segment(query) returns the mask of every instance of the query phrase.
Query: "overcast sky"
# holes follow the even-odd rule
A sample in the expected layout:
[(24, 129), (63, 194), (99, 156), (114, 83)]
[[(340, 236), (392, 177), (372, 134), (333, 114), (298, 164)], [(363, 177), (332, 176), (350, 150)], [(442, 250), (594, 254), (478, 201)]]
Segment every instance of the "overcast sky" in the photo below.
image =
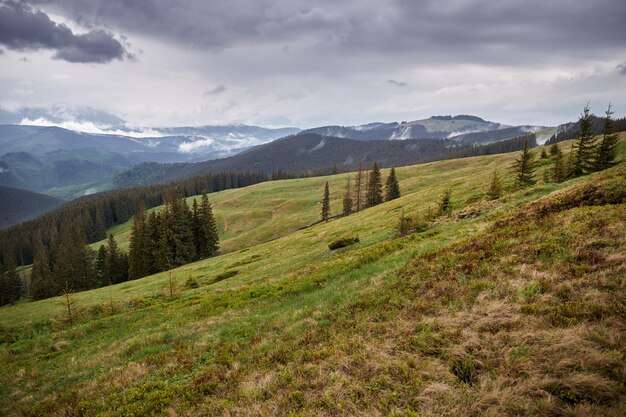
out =
[(618, 116), (626, 115), (626, 1), (622, 0), (431, 0), (35, 0), (20, 2), (0, 0), (0, 109), (13, 111), (25, 107), (68, 109), (86, 106), (110, 113), (138, 126), (155, 126), (236, 123), (307, 127), (328, 124), (360, 124), (365, 122), (414, 120), (440, 114), (474, 114), (493, 121), (511, 124), (556, 124), (575, 119), (588, 100), (595, 114), (601, 114), (611, 100)]

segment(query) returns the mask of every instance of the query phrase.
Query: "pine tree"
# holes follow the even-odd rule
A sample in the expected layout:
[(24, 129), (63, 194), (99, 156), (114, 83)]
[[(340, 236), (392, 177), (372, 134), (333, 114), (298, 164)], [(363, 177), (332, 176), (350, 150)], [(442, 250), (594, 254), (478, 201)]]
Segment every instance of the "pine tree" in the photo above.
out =
[(596, 153), (595, 139), (592, 128), (593, 117), (587, 104), (579, 118), (580, 130), (578, 139), (575, 143), (576, 154), (573, 163), (572, 175), (576, 177), (592, 172), (595, 167)]
[(516, 178), (515, 180), (516, 184), (519, 188), (523, 188), (535, 184), (534, 174), (536, 167), (535, 156), (530, 152), (528, 144), (528, 137), (526, 137), (523, 149), (518, 159), (514, 162), (513, 167), (516, 174)]
[(541, 159), (547, 159), (548, 157), (548, 155), (544, 147), (541, 152), (541, 156), (540, 154)]
[(219, 236), (217, 226), (207, 194), (205, 192), (201, 198), (201, 203), (199, 208), (198, 217), (199, 225), (200, 229), (198, 235), (198, 255), (200, 259), (216, 255), (219, 249)]
[(94, 267), (96, 275), (101, 286), (109, 285), (110, 283), (107, 275), (107, 271), (105, 269), (106, 249), (105, 245), (100, 245), (96, 255)]
[(615, 132), (614, 123), (612, 117), (613, 112), (611, 104), (609, 103), (603, 125), (603, 137), (601, 142), (599, 145), (595, 165), (595, 170), (603, 170), (615, 165), (615, 161), (617, 153), (617, 146), (619, 141), (619, 137)]
[(452, 210), (451, 189), (446, 189), (442, 195), (441, 200), (439, 206), (439, 214), (442, 215), (447, 215), (451, 214)]
[(144, 244), (148, 263), (146, 264), (148, 275), (164, 270), (160, 269), (161, 265), (159, 252), (162, 232), (160, 219), (156, 212), (152, 211), (146, 218), (146, 232)]
[(48, 251), (41, 241), (38, 241), (35, 246), (35, 252), (33, 265), (31, 273), (31, 295), (34, 300), (44, 299), (56, 295), (55, 287), (52, 281), (52, 272), (50, 266), (50, 259)]
[(556, 156), (558, 154), (559, 150), (558, 144), (556, 143), (554, 143), (550, 148), (550, 155), (552, 156)]
[(490, 200), (495, 200), (501, 197), (501, 182), (498, 173), (497, 169), (494, 169), (492, 176), (492, 181), (491, 179), (490, 187), (488, 192), (488, 196)]
[(321, 219), (324, 221), (328, 221), (328, 220), (330, 216), (330, 204), (329, 189), (329, 185), (327, 181), (324, 189), (324, 193), (322, 202), (321, 215)]
[(552, 176), (553, 181), (557, 183), (561, 183), (567, 179), (568, 175), (567, 165), (563, 153), (556, 143), (553, 147), (555, 150), (555, 162), (553, 167)]
[(125, 254), (121, 253), (115, 240), (112, 234), (110, 234), (107, 241), (106, 255), (104, 261), (104, 277), (108, 284), (115, 284), (127, 281), (128, 279), (128, 262), (125, 258)]
[(392, 167), (389, 173), (386, 183), (386, 190), (385, 201), (390, 201), (400, 197), (400, 190), (394, 166)]
[(363, 200), (362, 196), (363, 190), (363, 180), (364, 176), (363, 169), (363, 165), (361, 161), (359, 164), (359, 168), (356, 175), (355, 180), (355, 196), (354, 200), (355, 204), (355, 210), (356, 212), (360, 211), (363, 207)]
[(381, 173), (376, 161), (375, 162), (369, 175), (366, 199), (366, 203), (367, 207), (372, 207), (377, 205), (383, 202), (382, 182), (381, 177)]
[(128, 256), (129, 268), (128, 274), (130, 279), (136, 279), (150, 274), (149, 261), (147, 257), (147, 249), (148, 241), (145, 211), (145, 207), (141, 207), (134, 218), (131, 233)]
[(22, 292), (22, 281), (17, 271), (17, 263), (12, 255), (5, 254), (4, 258), (6, 263), (4, 275), (3, 296), (3, 304), (11, 304), (16, 302), (21, 298)]
[(348, 176), (347, 180), (346, 189), (343, 200), (343, 213), (344, 215), (348, 215), (352, 213), (352, 196), (350, 184), (350, 179)]

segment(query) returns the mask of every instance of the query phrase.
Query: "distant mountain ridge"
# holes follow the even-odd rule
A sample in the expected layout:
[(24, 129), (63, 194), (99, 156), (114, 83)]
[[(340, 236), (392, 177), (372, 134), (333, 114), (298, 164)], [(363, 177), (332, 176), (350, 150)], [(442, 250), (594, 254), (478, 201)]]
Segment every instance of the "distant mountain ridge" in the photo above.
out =
[(440, 138), (457, 139), (463, 143), (487, 143), (510, 138), (542, 128), (538, 126), (510, 126), (485, 120), (476, 116), (466, 115), (448, 116), (433, 116), (429, 118), (407, 122), (400, 122), (386, 123), (378, 122), (355, 126), (324, 126), (304, 130), (300, 134), (314, 133), (322, 135), (360, 140), (395, 140)]
[[(141, 169), (132, 171), (125, 178), (134, 177), (134, 185), (147, 183), (164, 176), (163, 171), (186, 170), (191, 168), (171, 168), (169, 164), (200, 162), (226, 158), (242, 153), (247, 153), (278, 139), (310, 134), (361, 141), (392, 141), (439, 139), (450, 139), (449, 145), (477, 145), (504, 140), (542, 129), (536, 126), (510, 126), (490, 121), (473, 115), (438, 116), (407, 122), (374, 122), (356, 126), (323, 126), (302, 130), (293, 127), (271, 128), (240, 124), (209, 126), (152, 127), (144, 129), (130, 128), (118, 117), (89, 108), (79, 108), (72, 113), (76, 122), (70, 126), (102, 126), (102, 132), (117, 132), (116, 134), (90, 133), (53, 126), (40, 125), (50, 123), (64, 125), (63, 117), (69, 111), (62, 109), (44, 112), (28, 108), (18, 115), (0, 110), (0, 120), (14, 121), (23, 116), (20, 123), (32, 121), (39, 125), (9, 124), (0, 126), (0, 185), (22, 188), (66, 198), (73, 198), (90, 193), (107, 190), (128, 182), (119, 180), (119, 174), (140, 164), (144, 164)], [(295, 170), (307, 171), (311, 166), (305, 165)], [(278, 147), (270, 147), (277, 153), (281, 152)], [(144, 173), (147, 177), (139, 178), (139, 173)], [(384, 143), (379, 146), (396, 146)], [(281, 164), (275, 169), (285, 169)]]
[(139, 138), (121, 135), (109, 135), (80, 132), (53, 126), (0, 125), (0, 185), (9, 186), (70, 197), (111, 189), (110, 176), (143, 162), (159, 162), (164, 163), (200, 161), (228, 156), (268, 142), (276, 138), (299, 132), (297, 128), (281, 128), (275, 129), (243, 125), (185, 127), (167, 128), (152, 130), (161, 136)]
[[(398, 166), (449, 158), (513, 151), (521, 148), (523, 144), (523, 136), (516, 137), (490, 144), (492, 149), (484, 150), (479, 146), (457, 143), (449, 139), (366, 140), (359, 140), (326, 136), (314, 133), (303, 133), (277, 140), (230, 157), (196, 163), (172, 164), (145, 163), (136, 166), (114, 177), (113, 181), (117, 188), (168, 182), (179, 180), (209, 173), (228, 172), (258, 172), (269, 175), (278, 171), (294, 175), (303, 174), (309, 175), (319, 172), (328, 173), (334, 170), (347, 171), (356, 169), (360, 162), (370, 166), (375, 160), (382, 166)], [(535, 136), (531, 134), (531, 145), (535, 146)]]

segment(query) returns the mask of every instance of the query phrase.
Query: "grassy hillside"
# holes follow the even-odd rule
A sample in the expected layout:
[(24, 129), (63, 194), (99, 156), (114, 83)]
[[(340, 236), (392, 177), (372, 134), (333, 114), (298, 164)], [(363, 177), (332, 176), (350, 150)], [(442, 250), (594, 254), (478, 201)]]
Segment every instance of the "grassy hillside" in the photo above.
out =
[[(222, 252), (229, 252), (245, 248), (283, 236), (314, 223), (320, 219), (320, 202), (325, 181), (329, 182), (331, 194), (331, 214), (336, 215), (341, 213), (347, 178), (350, 177), (354, 186), (353, 174), (339, 174), (331, 176), (268, 182), (240, 189), (227, 190), (211, 194), (210, 198), (218, 223)], [(465, 189), (456, 191), (458, 196), (464, 198), (478, 198), (486, 189), (491, 174), (495, 167), (507, 168), (516, 156), (515, 154), (503, 154), (484, 159), (478, 158), (458, 159), (397, 168), (397, 173), (401, 189), (405, 194), (428, 190), (434, 193), (426, 195), (434, 204), (443, 188), (461, 186)], [(113, 234), (122, 249), (128, 250), (132, 220), (106, 231)], [(91, 245), (95, 249), (106, 243), (106, 239)], [(388, 174), (388, 169), (382, 169), (384, 180)], [(189, 197), (188, 201), (190, 205), (192, 200), (200, 197)]]
[[(212, 200), (218, 212), (237, 220), (248, 201), (259, 210), (248, 237), (239, 236), (221, 219), (224, 242), (230, 253), (142, 279), (74, 295), (75, 324), (68, 324), (60, 298), (0, 308), (0, 410), (10, 415), (425, 415), (623, 415), (626, 391), (624, 282), (626, 243), (626, 168), (623, 164), (605, 172), (559, 184), (539, 185), (492, 202), (483, 199), (492, 168), (508, 166), (516, 155), (500, 155), (406, 167), (398, 170), (404, 197), (347, 217), (288, 233), (315, 220), (323, 182), (332, 182), (334, 210), (338, 212), (345, 176), (268, 183), (216, 194)], [(396, 239), (392, 233), (400, 212), (424, 215), (451, 186), (455, 213), (431, 221), (425, 231)], [(331, 252), (327, 246), (335, 238), (352, 234), (360, 236), (358, 245)], [(299, 204), (268, 216), (271, 199), (285, 206), (291, 195)], [(284, 235), (279, 238), (274, 230), (284, 225)], [(170, 278), (175, 287), (174, 297), (169, 297)]]

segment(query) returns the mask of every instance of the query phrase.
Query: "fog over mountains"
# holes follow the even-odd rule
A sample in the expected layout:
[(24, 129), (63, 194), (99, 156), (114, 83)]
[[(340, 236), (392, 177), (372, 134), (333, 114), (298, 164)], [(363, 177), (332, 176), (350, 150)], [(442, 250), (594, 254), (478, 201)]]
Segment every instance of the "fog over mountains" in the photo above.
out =
[[(308, 134), (356, 140), (349, 145), (355, 147), (355, 155), (363, 151), (359, 141), (388, 140), (449, 139), (451, 144), (481, 144), (508, 139), (529, 132), (536, 133), (540, 144), (554, 131), (540, 126), (510, 126), (469, 115), (447, 116), (434, 116), (426, 119), (388, 123), (374, 122), (356, 126), (323, 126), (302, 130), (295, 127), (273, 128), (238, 124), (207, 126), (157, 127), (131, 127), (119, 117), (90, 108), (41, 110), (37, 109), (24, 109), (18, 112), (0, 111), (0, 128), (0, 185), (21, 188), (67, 199), (114, 188), (113, 177), (144, 162), (169, 163), (191, 163), (230, 157), (244, 151), (262, 146), (280, 138), (288, 138), (295, 135)], [(275, 152), (281, 145), (270, 148)], [(547, 132), (543, 137), (539, 132)]]

